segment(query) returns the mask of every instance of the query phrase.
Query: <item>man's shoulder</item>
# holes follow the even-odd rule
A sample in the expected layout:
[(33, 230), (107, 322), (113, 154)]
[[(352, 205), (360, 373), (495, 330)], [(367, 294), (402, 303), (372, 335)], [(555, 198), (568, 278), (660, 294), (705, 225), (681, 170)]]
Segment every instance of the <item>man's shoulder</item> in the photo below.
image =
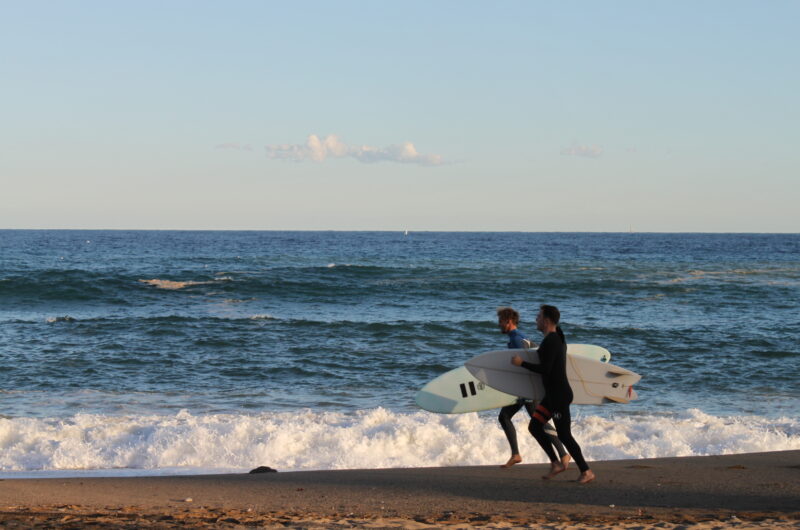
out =
[(519, 329), (515, 329), (508, 332), (509, 344), (512, 348), (524, 348), (524, 341), (527, 340), (525, 335)]
[(525, 334), (520, 330), (518, 328), (511, 330), (508, 334), (510, 337), (513, 336), (517, 337), (526, 338)]
[(541, 347), (547, 349), (553, 348), (554, 349), (561, 349), (562, 347), (566, 350), (565, 345), (562, 341), (560, 337), (555, 331), (546, 335), (542, 341)]

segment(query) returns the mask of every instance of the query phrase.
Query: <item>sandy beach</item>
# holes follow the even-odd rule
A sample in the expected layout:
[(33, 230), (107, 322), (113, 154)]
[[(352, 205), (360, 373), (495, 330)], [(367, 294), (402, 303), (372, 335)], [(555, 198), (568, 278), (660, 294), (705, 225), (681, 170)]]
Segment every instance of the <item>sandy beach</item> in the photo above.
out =
[(259, 473), (255, 474), (119, 478), (9, 479), (0, 481), (0, 521), (6, 527), (81, 527), (89, 524), (112, 528), (237, 527), (339, 527), (406, 528), (486, 526), (499, 528), (540, 526), (549, 528), (596, 527), (637, 528), (800, 527), (800, 450), (719, 456), (624, 460), (591, 463), (599, 478), (593, 483), (581, 486), (573, 482), (578, 473), (574, 467), (551, 482), (539, 479), (548, 466), (521, 464), (507, 471), (496, 466)]

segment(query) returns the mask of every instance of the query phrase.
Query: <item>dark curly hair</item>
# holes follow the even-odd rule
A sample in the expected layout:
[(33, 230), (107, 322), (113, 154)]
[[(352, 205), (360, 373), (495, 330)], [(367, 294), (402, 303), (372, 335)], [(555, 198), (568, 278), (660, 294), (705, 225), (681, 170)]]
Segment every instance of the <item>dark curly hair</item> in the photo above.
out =
[(518, 325), (519, 321), (519, 313), (511, 307), (502, 307), (497, 310), (498, 319), (503, 320), (510, 320), (514, 325)]

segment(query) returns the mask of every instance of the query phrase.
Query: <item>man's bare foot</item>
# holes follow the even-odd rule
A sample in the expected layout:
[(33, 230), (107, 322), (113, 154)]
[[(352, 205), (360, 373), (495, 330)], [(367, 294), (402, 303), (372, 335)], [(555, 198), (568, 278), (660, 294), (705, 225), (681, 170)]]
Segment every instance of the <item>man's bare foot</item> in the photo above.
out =
[(578, 484), (585, 484), (595, 480), (596, 476), (595, 475), (591, 470), (588, 470), (582, 473), (581, 473), (577, 480)]
[(551, 462), (551, 468), (550, 472), (546, 475), (542, 476), (543, 479), (547, 480), (551, 479), (560, 473), (565, 471), (566, 467), (560, 462)]
[(514, 454), (507, 462), (507, 463), (500, 466), (502, 468), (506, 468), (506, 469), (511, 467), (514, 465), (522, 462), (522, 457), (518, 454)]
[(565, 454), (561, 459), (561, 463), (563, 464), (565, 470), (567, 469), (571, 460), (571, 456), (569, 454)]

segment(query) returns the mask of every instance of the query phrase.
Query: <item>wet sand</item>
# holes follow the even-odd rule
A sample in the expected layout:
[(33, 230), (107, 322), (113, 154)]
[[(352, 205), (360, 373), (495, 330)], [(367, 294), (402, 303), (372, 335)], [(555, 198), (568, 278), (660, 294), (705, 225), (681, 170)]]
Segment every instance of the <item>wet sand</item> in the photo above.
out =
[(543, 526), (551, 528), (710, 528), (729, 527), (800, 528), (800, 450), (736, 455), (591, 462), (598, 480), (585, 486), (573, 482), (578, 473), (574, 467), (550, 482), (540, 479), (549, 466), (521, 464), (507, 470), (496, 466), (327, 471), (164, 477), (41, 479), (8, 479), (0, 481), (0, 524), (6, 527), (83, 527), (89, 525), (108, 528), (243, 527), (345, 528), (352, 527), (392, 528), (463, 527), (477, 526), (501, 528)]

